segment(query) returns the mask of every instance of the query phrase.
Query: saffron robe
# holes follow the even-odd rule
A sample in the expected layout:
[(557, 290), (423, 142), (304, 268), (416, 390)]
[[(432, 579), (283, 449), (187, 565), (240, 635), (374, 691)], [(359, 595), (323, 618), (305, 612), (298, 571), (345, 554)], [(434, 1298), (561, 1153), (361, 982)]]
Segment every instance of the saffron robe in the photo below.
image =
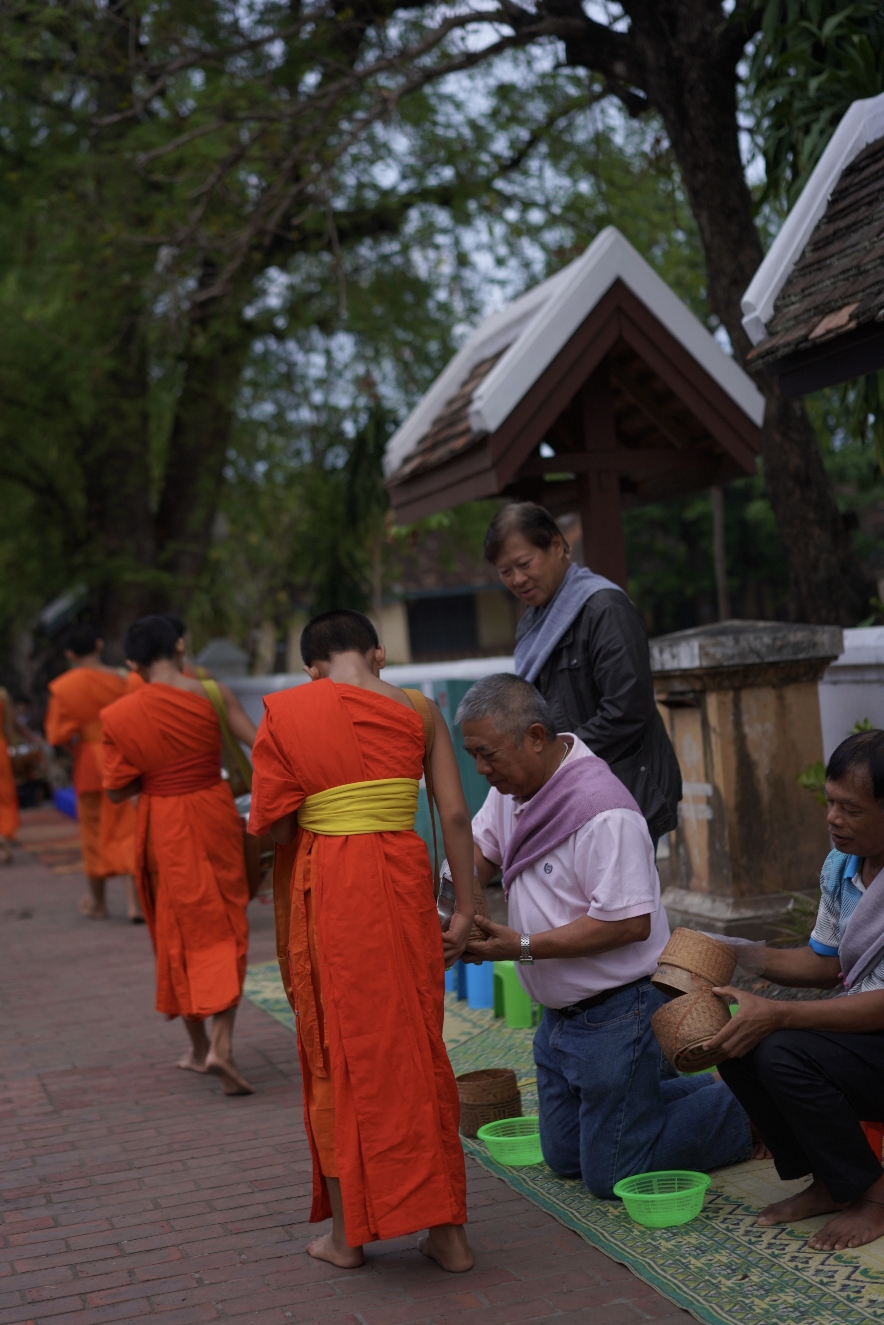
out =
[(174, 686), (152, 682), (123, 697), (104, 711), (104, 787), (119, 790), (140, 777), (135, 867), (136, 883), (157, 959), (156, 1008), (165, 1015), (201, 1020), (238, 1004), (245, 975), (248, 940), (246, 910), (249, 898), (244, 859), (242, 825), (229, 788), (220, 775), (221, 732), (211, 701)]
[[(326, 837), (299, 828), (296, 843), (278, 851), (274, 882), (279, 960), (286, 991), (298, 1017), (298, 1047), (305, 1089), (305, 1122), (313, 1157), (313, 1222), (331, 1214), (315, 1129), (327, 1126), (329, 1100), (333, 1109), (334, 1169), (340, 1179), (347, 1237), (351, 1245), (403, 1235), (436, 1224), (466, 1222), (465, 1176), (456, 1085), (442, 1037), (444, 986), (443, 950), (427, 848), (414, 830)], [(265, 712), (254, 748), (250, 833), (261, 834), (314, 793), (356, 782), (422, 776), (424, 729), (418, 713), (383, 695), (325, 679), (265, 697)]]
[(12, 727), (13, 720), (11, 713), (7, 712), (6, 706), (9, 701), (7, 693), (4, 689), (0, 694), (0, 837), (12, 840), (17, 834), (20, 822), (19, 807), (16, 786), (6, 737)]
[(101, 710), (125, 693), (126, 679), (115, 671), (89, 667), (76, 667), (56, 678), (49, 684), (50, 698), (45, 721), (45, 736), (51, 745), (65, 745), (78, 738), (73, 746), (74, 784), (78, 800), (78, 820), (85, 871), (89, 877), (97, 878), (134, 873), (136, 809), (130, 802), (113, 805), (102, 791), (102, 735)]

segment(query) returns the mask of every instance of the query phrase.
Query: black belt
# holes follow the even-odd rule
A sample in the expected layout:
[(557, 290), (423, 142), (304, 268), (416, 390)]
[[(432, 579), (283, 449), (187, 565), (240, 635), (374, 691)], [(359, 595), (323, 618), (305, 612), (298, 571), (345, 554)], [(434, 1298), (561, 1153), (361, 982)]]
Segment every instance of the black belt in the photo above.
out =
[(603, 1004), (616, 995), (626, 990), (648, 982), (650, 976), (644, 976), (624, 985), (602, 991), (579, 1002), (560, 1009), (550, 1009), (557, 1015), (570, 1019), (585, 1012), (590, 1009)]

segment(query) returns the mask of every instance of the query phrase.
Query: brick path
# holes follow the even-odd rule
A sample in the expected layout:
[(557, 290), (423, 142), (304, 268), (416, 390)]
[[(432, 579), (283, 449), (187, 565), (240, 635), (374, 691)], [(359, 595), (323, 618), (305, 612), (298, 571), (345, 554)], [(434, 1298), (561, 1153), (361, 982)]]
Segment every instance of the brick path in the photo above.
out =
[[(468, 1159), (471, 1235), (477, 1266), (468, 1276), (451, 1277), (419, 1256), (412, 1237), (373, 1246), (366, 1267), (346, 1273), (311, 1261), (302, 1250), (316, 1229), (308, 1227), (310, 1161), (301, 1121), (300, 1086), (293, 1036), (246, 1001), (238, 1021), (238, 1059), (259, 1092), (253, 1098), (225, 1099), (217, 1083), (172, 1068), (185, 1042), (181, 1024), (165, 1023), (152, 1009), (153, 968), (146, 931), (125, 924), (121, 884), (110, 895), (115, 918), (105, 923), (81, 920), (75, 906), (84, 884), (19, 853), (17, 865), (0, 871), (0, 1137), (4, 1215), (0, 1253), (0, 1325), (34, 1321), (55, 1325), (98, 1325), (156, 1314), (167, 1325), (234, 1319), (244, 1325), (357, 1325), (490, 1325), (555, 1319), (616, 1325), (627, 1321), (690, 1321), (690, 1317)], [(271, 908), (252, 905), (252, 960), (273, 956)]]

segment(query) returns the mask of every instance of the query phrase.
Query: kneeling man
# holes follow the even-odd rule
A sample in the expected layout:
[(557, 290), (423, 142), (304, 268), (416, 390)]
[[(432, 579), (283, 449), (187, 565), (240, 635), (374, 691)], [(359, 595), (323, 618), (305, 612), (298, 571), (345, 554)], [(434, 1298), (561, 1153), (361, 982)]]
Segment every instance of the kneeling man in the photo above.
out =
[(820, 911), (807, 948), (767, 950), (763, 976), (781, 985), (819, 989), (835, 988), (842, 979), (846, 994), (832, 999), (784, 1002), (764, 999), (729, 988), (721, 991), (739, 1000), (739, 1015), (709, 1044), (722, 1051), (721, 1075), (743, 1104), (774, 1158), (779, 1176), (786, 1181), (812, 1175), (812, 1183), (796, 1195), (769, 1206), (759, 1215), (759, 1224), (785, 1223), (841, 1211), (809, 1240), (809, 1248), (827, 1251), (859, 1247), (884, 1235), (884, 1171), (863, 1133), (861, 1121), (884, 1122), (884, 731), (873, 731), (851, 736), (836, 749), (826, 769), (829, 832), (834, 846), (822, 867)]
[(476, 917), (488, 940), (468, 944), (467, 953), (485, 960), (515, 959), (523, 987), (546, 1009), (534, 1040), (543, 1157), (563, 1176), (581, 1176), (593, 1196), (611, 1199), (616, 1181), (641, 1172), (669, 1169), (703, 1170), (748, 1159), (752, 1147), (748, 1118), (728, 1088), (708, 1075), (669, 1079), (649, 1019), (667, 999), (648, 982), (669, 936), (647, 824), (630, 793), (577, 736), (555, 732), (548, 706), (531, 684), (506, 674), (483, 678), (467, 693), (457, 713), (465, 746), (493, 788), (473, 822), (476, 867), (483, 885), (502, 867), (510, 928)]

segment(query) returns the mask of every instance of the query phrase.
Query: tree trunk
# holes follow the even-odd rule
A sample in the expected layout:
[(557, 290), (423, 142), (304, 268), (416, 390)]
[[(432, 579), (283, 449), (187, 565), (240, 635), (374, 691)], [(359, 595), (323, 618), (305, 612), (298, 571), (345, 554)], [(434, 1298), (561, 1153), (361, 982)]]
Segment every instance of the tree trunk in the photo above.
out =
[[(737, 360), (751, 371), (747, 358), (751, 345), (741, 323), (740, 300), (763, 257), (739, 150), (736, 93), (736, 66), (744, 51), (745, 35), (725, 20), (719, 0), (623, 0), (631, 22), (629, 41), (644, 91), (664, 122), (707, 257), (708, 305), (726, 328)], [(783, 401), (776, 381), (757, 371), (753, 377), (768, 401), (761, 444), (767, 490), (789, 562), (791, 619), (851, 625), (863, 615), (869, 593), (842, 521), (803, 403)], [(593, 65), (586, 52), (587, 43), (568, 52), (572, 62)]]

